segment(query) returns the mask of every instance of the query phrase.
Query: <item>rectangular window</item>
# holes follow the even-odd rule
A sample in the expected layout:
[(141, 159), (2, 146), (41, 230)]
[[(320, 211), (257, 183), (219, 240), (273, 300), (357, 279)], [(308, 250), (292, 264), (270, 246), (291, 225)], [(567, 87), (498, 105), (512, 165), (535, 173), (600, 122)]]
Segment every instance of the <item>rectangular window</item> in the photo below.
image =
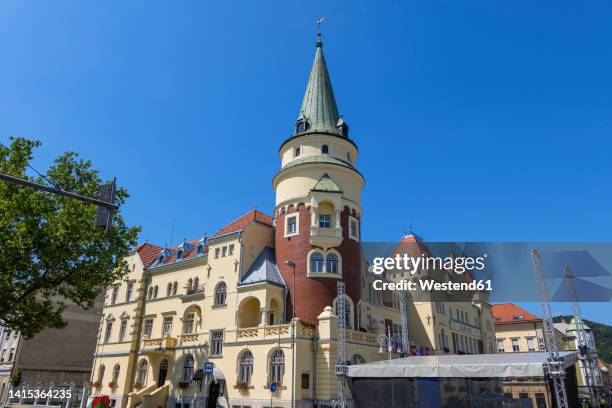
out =
[(107, 343), (111, 340), (110, 339), (112, 332), (112, 325), (113, 325), (112, 321), (108, 321), (110, 322), (107, 322), (105, 335), (104, 340), (105, 343)]
[(234, 244), (230, 244), (229, 247), (229, 256), (233, 255), (234, 251)]
[(220, 252), (220, 248), (215, 248), (215, 257), (216, 259), (219, 258)]
[(520, 351), (519, 342), (517, 338), (513, 338), (512, 340), (511, 338), (512, 347), (512, 351), (514, 352), (518, 352)]
[(350, 238), (355, 240), (359, 240), (359, 236), (358, 221), (351, 217), (349, 218), (350, 222), (349, 235)]
[(218, 356), (218, 355), (222, 355), (223, 341), (223, 330), (213, 330), (215, 331), (211, 331), (211, 355)]
[(194, 327), (195, 315), (194, 313), (191, 313), (185, 318), (184, 323), (184, 330), (183, 330), (185, 334), (189, 334), (193, 332)]
[(148, 319), (144, 321), (143, 335), (146, 337), (151, 337), (153, 324), (153, 319)]
[(118, 285), (114, 285), (112, 289), (111, 303), (112, 305), (116, 304), (118, 296), (119, 291), (119, 287)]
[(497, 349), (499, 353), (501, 353), (505, 352), (504, 341), (503, 339), (497, 339)]
[(124, 341), (127, 327), (127, 319), (123, 319), (121, 322), (120, 326), (119, 339), (120, 342)]
[(7, 361), (9, 361), (9, 362), (13, 360), (15, 351), (15, 348), (11, 348), (10, 351), (9, 356)]
[(287, 217), (287, 223), (286, 228), (285, 235), (289, 235), (296, 234), (297, 232), (297, 216), (289, 216), (291, 217)]
[(322, 228), (331, 228), (331, 215), (324, 214), (320, 214), (322, 215), (319, 215), (319, 227)]
[(222, 249), (222, 257), (226, 257), (227, 255), (227, 246), (223, 246)]
[(129, 282), (127, 286), (126, 295), (126, 302), (127, 302), (131, 301), (132, 297), (134, 284), (133, 282)]
[(536, 407), (539, 408), (546, 408), (546, 399), (544, 393), (537, 393), (535, 394), (536, 402)]
[(533, 337), (528, 337), (527, 339), (526, 337), (527, 343), (528, 352), (529, 351), (536, 351), (535, 340)]
[(166, 316), (163, 321), (162, 336), (167, 336), (171, 334), (173, 321), (173, 317), (171, 316)]
[(304, 389), (309, 389), (310, 385), (310, 377), (309, 373), (302, 373), (301, 378), (301, 388)]

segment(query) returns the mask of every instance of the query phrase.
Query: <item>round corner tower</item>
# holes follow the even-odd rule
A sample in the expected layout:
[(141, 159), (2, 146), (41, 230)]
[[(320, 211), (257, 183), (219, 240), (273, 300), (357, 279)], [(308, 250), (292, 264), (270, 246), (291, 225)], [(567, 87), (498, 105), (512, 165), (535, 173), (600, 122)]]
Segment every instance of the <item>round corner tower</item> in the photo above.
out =
[[(322, 49), (323, 45), (319, 36), (316, 46), (316, 52), (300, 111), (292, 135), (280, 145), (281, 170), (273, 177), (273, 186), (276, 192), (275, 216), (276, 220), (276, 230), (275, 243), (277, 264), (287, 284), (289, 292), (288, 316), (292, 316), (291, 308), (295, 306), (295, 314), (299, 319), (316, 323), (317, 317), (326, 306), (333, 306), (337, 295), (337, 280), (345, 281), (350, 311), (348, 323), (353, 328), (356, 317), (355, 312), (360, 295), (361, 259), (360, 231), (361, 217), (360, 195), (365, 183), (364, 179), (354, 166), (359, 152), (356, 145), (349, 137), (347, 125), (339, 114)], [(295, 263), (295, 289), (293, 285), (293, 267), (288, 264)]]

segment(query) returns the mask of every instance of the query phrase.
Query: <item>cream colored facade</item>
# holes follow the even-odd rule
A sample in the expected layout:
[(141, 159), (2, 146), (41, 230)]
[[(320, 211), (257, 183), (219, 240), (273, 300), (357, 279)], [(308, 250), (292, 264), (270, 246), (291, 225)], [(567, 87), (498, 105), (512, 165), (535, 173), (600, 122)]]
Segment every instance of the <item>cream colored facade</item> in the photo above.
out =
[[(194, 372), (201, 368), (204, 361), (212, 361), (222, 377), (216, 378), (231, 406), (269, 406), (271, 395), (275, 406), (290, 406), (292, 387), (299, 406), (312, 406), (314, 400), (334, 400), (337, 393), (337, 381), (335, 376), (337, 319), (330, 306), (321, 312), (317, 327), (296, 320), (295, 367), (292, 366), (292, 326), (284, 316), (284, 288), (267, 283), (248, 286), (238, 286), (241, 271), (247, 270), (264, 247), (273, 245), (273, 227), (254, 222), (241, 231), (208, 240), (208, 253), (165, 267), (152, 268), (145, 272), (137, 251), (127, 259), (133, 271), (124, 280), (117, 282), (119, 296), (112, 305), (114, 286), (108, 290), (93, 370), (94, 394), (110, 395), (116, 406), (134, 406), (142, 402), (147, 406), (164, 406), (169, 399), (191, 405), (205, 404), (211, 384), (201, 390), (192, 387), (182, 388), (186, 356), (194, 357)], [(376, 334), (348, 329), (347, 334), (347, 352), (353, 361), (374, 361), (387, 356), (380, 353)], [(278, 391), (272, 394), (267, 387), (271, 379), (271, 354), (280, 348), (285, 354), (284, 372)], [(376, 320), (400, 322), (399, 312), (395, 308), (362, 301), (359, 306)], [(253, 372), (249, 386), (240, 387), (240, 358), (247, 350), (253, 355)], [(228, 287), (225, 303), (215, 305), (215, 288), (223, 281)], [(214, 353), (212, 334), (215, 330), (223, 333), (222, 353)], [(165, 381), (160, 382), (160, 369), (163, 359), (169, 363)], [(123, 341), (118, 341), (122, 321), (126, 321), (127, 330)], [(189, 291), (188, 281), (199, 277), (198, 289)], [(193, 328), (186, 328), (189, 313), (196, 313)], [(128, 302), (125, 296), (130, 282), (133, 286), (133, 296)], [(174, 282), (178, 283), (177, 293), (167, 296), (167, 287), (173, 288)], [(163, 332), (164, 320), (172, 322), (171, 330)], [(156, 288), (157, 296), (148, 297), (149, 288)], [(145, 360), (147, 368), (145, 377), (139, 373)], [(109, 322), (111, 326), (109, 338), (105, 339)], [(150, 335), (145, 327), (152, 320)], [(233, 245), (233, 254), (229, 256), (229, 248)], [(217, 259), (214, 255), (218, 248), (220, 255)], [(227, 255), (222, 257), (224, 246)]]
[[(363, 213), (359, 197), (366, 181), (356, 168), (357, 146), (348, 137), (348, 127), (338, 113), (319, 40), (311, 74), (293, 136), (282, 143), (279, 151), (280, 169), (271, 181), (277, 195), (273, 218), (254, 210), (220, 229), (215, 235), (167, 249), (144, 243), (127, 258), (132, 272), (108, 289), (92, 374), (93, 393), (109, 395), (116, 407), (215, 407), (218, 400), (233, 408), (282, 407), (302, 407), (325, 406), (338, 398), (336, 367), (338, 356), (337, 280), (346, 283), (347, 293), (346, 359), (351, 363), (370, 362), (388, 358), (381, 335), (391, 333), (396, 347), (402, 330), (398, 293), (372, 290), (372, 282), (378, 277), (369, 272), (361, 252), (360, 226)], [(446, 309), (430, 300), (410, 303), (408, 338), (423, 353), (478, 353), (492, 349), (493, 336), (489, 303), (482, 294)], [(211, 376), (201, 372), (208, 362), (215, 364)], [(278, 387), (272, 393), (270, 383)]]

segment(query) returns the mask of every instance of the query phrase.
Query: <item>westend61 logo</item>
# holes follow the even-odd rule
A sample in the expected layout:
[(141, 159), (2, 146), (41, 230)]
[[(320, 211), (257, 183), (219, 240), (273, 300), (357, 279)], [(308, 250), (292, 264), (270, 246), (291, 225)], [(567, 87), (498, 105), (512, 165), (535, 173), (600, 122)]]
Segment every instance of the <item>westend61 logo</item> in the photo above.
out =
[(418, 269), (431, 270), (452, 270), (459, 274), (474, 270), (481, 271), (485, 268), (484, 262), (487, 256), (486, 254), (480, 257), (440, 257), (426, 256), (423, 254), (419, 257), (413, 257), (406, 254), (396, 254), (395, 257), (377, 257), (373, 259), (373, 263), (372, 272), (379, 275), (387, 270), (398, 271), (402, 270), (414, 274)]

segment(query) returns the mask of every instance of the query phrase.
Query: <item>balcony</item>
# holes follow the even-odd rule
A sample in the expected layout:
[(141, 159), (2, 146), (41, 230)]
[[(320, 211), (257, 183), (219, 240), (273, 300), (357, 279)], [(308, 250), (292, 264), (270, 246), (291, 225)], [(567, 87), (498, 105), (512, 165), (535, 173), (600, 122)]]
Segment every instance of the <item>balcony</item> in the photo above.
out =
[(145, 338), (142, 340), (141, 349), (142, 353), (153, 354), (166, 354), (167, 351), (173, 350), (177, 345), (177, 339), (173, 337), (167, 337), (161, 338)]
[(193, 344), (197, 343), (201, 335), (197, 334), (183, 334), (181, 335), (180, 336), (180, 343), (181, 345), (186, 344)]
[(342, 228), (338, 226), (334, 227), (327, 228), (323, 228), (318, 226), (311, 226), (311, 228), (309, 240), (311, 245), (318, 246), (324, 249), (332, 248), (339, 246), (342, 242), (343, 238), (342, 233)]
[(192, 287), (187, 287), (184, 294), (181, 297), (182, 301), (184, 302), (204, 299), (205, 289), (204, 285), (200, 285)]
[[(274, 325), (253, 327), (241, 328), (237, 329), (235, 333), (228, 333), (228, 340), (232, 341), (246, 341), (267, 340), (290, 339), (292, 331), (291, 324), (282, 324), (278, 325)], [(316, 332), (316, 327), (315, 327), (304, 322), (298, 322), (296, 325), (296, 336), (301, 337), (312, 337)], [(231, 339), (232, 334), (235, 334), (235, 338)]]

